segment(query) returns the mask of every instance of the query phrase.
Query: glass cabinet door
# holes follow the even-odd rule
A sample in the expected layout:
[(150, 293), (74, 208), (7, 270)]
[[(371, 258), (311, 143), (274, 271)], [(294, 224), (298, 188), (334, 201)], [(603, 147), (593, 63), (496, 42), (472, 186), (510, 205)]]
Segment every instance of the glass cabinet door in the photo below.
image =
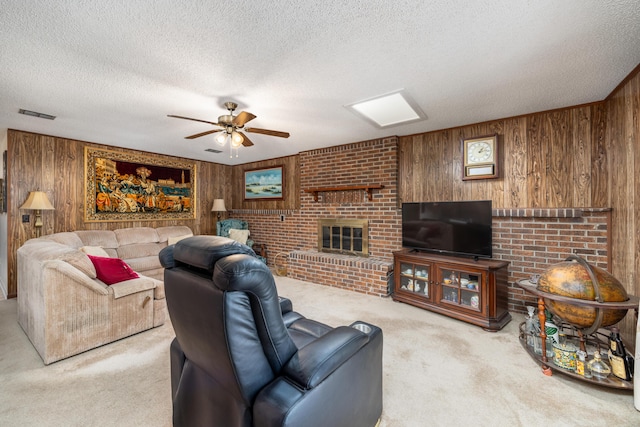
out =
[(400, 274), (399, 289), (397, 290), (410, 292), (430, 299), (431, 293), (429, 283), (430, 265), (416, 264), (408, 262), (400, 262)]
[(439, 268), (439, 281), (441, 292), (439, 296), (440, 302), (457, 305), (475, 311), (483, 312), (483, 305), (481, 289), (482, 277), (482, 273), (474, 273), (451, 269), (443, 268)]

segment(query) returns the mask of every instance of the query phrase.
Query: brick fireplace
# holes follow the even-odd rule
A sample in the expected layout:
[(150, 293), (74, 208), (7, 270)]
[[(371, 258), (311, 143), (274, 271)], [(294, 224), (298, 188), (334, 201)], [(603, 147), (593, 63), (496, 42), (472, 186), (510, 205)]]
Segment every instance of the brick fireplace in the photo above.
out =
[[(396, 138), (387, 138), (300, 153), (300, 208), (293, 210), (235, 210), (233, 215), (249, 221), (255, 241), (268, 244), (270, 264), (277, 253), (286, 254), (287, 275), (297, 279), (377, 296), (386, 296), (393, 267), (393, 251), (401, 249), (401, 213), (397, 196), (398, 151)], [(581, 256), (590, 263), (606, 269), (611, 269), (610, 253), (611, 213), (609, 208), (557, 208), (549, 209), (529, 208), (493, 209), (493, 230), (494, 258), (509, 261), (509, 276), (508, 303), (510, 312), (526, 312), (525, 305), (534, 304), (535, 300), (516, 285), (517, 281), (543, 271), (550, 265), (561, 261), (572, 253)], [(318, 243), (318, 220), (322, 218), (355, 220), (366, 219), (368, 223), (368, 257), (360, 257), (349, 254), (321, 252)], [(309, 188), (371, 185), (379, 184), (385, 187), (371, 191), (371, 201), (365, 190), (318, 192), (316, 202), (314, 195), (304, 191)]]
[(357, 256), (368, 257), (368, 220), (364, 219), (324, 219), (318, 219), (318, 251), (323, 252)]

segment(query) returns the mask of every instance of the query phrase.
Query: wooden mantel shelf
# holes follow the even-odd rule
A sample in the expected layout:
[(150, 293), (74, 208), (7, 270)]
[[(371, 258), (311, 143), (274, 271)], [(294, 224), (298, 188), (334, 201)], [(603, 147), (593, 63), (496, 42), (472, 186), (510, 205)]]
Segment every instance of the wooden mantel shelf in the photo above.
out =
[(325, 192), (352, 191), (355, 190), (363, 190), (367, 192), (369, 201), (372, 201), (372, 190), (376, 189), (380, 189), (384, 188), (384, 185), (378, 184), (372, 184), (368, 185), (359, 185), (336, 187), (326, 187), (310, 188), (305, 190), (305, 192), (313, 194), (315, 203), (318, 201), (318, 193)]

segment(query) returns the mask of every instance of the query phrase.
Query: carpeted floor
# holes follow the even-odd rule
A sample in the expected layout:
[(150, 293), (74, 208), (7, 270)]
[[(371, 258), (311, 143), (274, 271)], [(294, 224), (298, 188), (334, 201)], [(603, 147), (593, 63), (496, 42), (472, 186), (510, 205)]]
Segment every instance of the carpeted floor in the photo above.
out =
[[(546, 377), (522, 349), (517, 338), (517, 327), (523, 316), (517, 315), (502, 331), (495, 333), (388, 299), (374, 297), (298, 281), (284, 277), (276, 277), (279, 293), (292, 299), (295, 310), (306, 316), (334, 326), (349, 324), (355, 320), (365, 320), (381, 327), (384, 333), (384, 409), (381, 426), (394, 427), (466, 425), (486, 426), (640, 426), (640, 413), (634, 409), (632, 393), (600, 388), (560, 375)], [(0, 409), (0, 426), (171, 426), (171, 409), (168, 349), (173, 333), (170, 323), (45, 367), (16, 321), (16, 300), (0, 301), (0, 395), (4, 399)]]

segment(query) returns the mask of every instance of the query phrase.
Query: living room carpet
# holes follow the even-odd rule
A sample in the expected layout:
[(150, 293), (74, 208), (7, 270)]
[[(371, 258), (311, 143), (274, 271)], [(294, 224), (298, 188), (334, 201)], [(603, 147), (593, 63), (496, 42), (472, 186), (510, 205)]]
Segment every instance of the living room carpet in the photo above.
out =
[[(640, 413), (634, 409), (632, 393), (596, 387), (558, 374), (546, 378), (518, 343), (518, 325), (524, 316), (518, 315), (501, 331), (494, 333), (486, 332), (477, 327), (385, 298), (374, 297), (276, 276), (279, 294), (292, 299), (295, 310), (310, 318), (335, 326), (347, 325), (358, 319), (381, 326), (384, 334), (384, 410), (380, 427), (445, 426), (471, 425), (478, 426), (640, 426)], [(169, 322), (162, 326), (55, 363), (46, 367), (17, 323), (16, 299), (0, 301), (0, 395), (4, 399), (0, 409), (0, 426), (171, 426), (169, 344), (174, 335)]]

